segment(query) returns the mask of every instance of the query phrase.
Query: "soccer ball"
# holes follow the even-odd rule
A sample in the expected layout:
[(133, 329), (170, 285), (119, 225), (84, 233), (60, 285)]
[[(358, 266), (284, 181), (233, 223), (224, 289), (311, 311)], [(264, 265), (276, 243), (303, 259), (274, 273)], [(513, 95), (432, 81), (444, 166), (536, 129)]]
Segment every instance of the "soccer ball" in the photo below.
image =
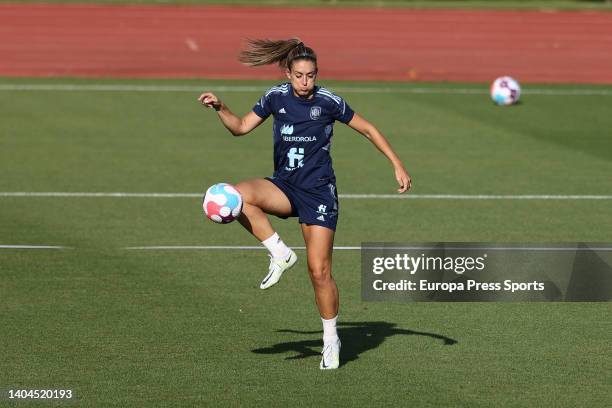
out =
[(235, 187), (226, 183), (218, 183), (210, 187), (206, 192), (202, 204), (204, 212), (208, 218), (214, 222), (224, 224), (234, 221), (240, 215), (242, 207), (242, 199), (241, 195)]
[(490, 92), (492, 100), (498, 105), (510, 105), (515, 104), (519, 101), (521, 90), (519, 83), (514, 78), (507, 76), (496, 78), (496, 80), (491, 84)]

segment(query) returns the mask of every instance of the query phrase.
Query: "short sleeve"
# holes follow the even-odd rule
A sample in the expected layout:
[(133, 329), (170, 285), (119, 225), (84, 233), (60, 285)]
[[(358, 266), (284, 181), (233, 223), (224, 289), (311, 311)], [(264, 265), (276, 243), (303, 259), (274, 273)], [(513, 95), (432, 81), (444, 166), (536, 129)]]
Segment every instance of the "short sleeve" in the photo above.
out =
[(263, 119), (265, 119), (272, 114), (271, 102), (269, 92), (268, 94), (263, 95), (260, 99), (255, 105), (252, 110), (255, 114)]
[(343, 123), (348, 124), (352, 119), (355, 113), (342, 97), (340, 100), (336, 107), (336, 111), (334, 113), (334, 118), (339, 121)]

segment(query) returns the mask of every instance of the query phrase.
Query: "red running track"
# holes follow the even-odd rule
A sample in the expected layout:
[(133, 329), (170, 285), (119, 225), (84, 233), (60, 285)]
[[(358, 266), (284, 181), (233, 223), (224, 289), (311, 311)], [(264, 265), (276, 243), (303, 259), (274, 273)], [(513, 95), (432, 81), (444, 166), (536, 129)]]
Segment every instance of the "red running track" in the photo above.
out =
[(152, 77), (175, 78), (279, 78), (279, 71), (272, 67), (254, 69), (241, 66), (236, 60), (243, 38), (285, 38), (297, 35), (318, 52), (321, 75), (326, 78), (366, 80), (487, 81), (501, 75), (511, 75), (524, 82), (612, 83), (612, 13), (599, 12), (477, 11), (396, 9), (272, 8), (213, 6), (114, 6), (92, 5), (0, 5), (0, 76)]

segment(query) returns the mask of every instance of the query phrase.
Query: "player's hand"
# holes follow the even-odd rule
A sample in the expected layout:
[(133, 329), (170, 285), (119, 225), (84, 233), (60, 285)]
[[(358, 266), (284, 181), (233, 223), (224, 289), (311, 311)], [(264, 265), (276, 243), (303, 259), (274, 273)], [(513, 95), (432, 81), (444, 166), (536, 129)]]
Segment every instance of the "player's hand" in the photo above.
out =
[(411, 188), (412, 184), (411, 178), (406, 170), (403, 165), (399, 165), (394, 167), (395, 175), (396, 179), (400, 187), (397, 191), (399, 193), (403, 193)]
[(210, 92), (204, 92), (199, 96), (198, 101), (203, 105), (208, 108), (212, 108), (218, 111), (220, 110), (222, 106), (222, 102), (217, 98), (217, 96)]

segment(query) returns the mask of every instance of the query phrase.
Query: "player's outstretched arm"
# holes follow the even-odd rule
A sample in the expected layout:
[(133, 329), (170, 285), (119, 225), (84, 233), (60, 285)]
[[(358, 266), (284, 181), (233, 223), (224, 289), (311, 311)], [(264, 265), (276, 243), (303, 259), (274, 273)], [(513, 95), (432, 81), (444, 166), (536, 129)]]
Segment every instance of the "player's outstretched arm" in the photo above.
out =
[(208, 108), (213, 108), (217, 113), (224, 126), (235, 136), (241, 136), (247, 134), (263, 122), (264, 120), (251, 111), (241, 118), (236, 115), (219, 99), (213, 93), (207, 92), (203, 92), (198, 99), (200, 103)]
[(405, 168), (403, 164), (387, 140), (376, 127), (359, 115), (356, 112), (348, 125), (349, 126), (363, 135), (369, 140), (387, 157), (392, 164), (394, 169), (396, 179), (399, 185), (398, 192), (402, 193), (410, 189), (412, 182), (411, 178)]

